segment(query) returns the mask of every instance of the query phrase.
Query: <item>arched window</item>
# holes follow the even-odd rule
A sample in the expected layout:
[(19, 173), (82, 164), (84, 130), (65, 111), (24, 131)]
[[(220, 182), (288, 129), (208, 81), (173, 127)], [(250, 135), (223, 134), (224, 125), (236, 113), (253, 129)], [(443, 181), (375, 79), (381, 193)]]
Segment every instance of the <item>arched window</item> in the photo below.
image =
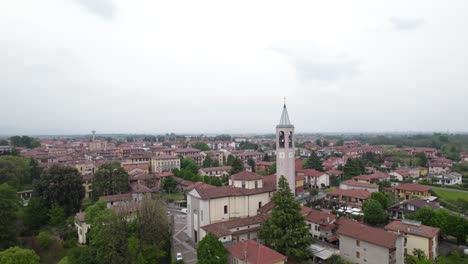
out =
[(279, 148), (284, 148), (285, 146), (285, 135), (284, 131), (280, 131), (279, 136)]
[(293, 133), (291, 130), (289, 133), (289, 139), (288, 137), (289, 141), (289, 148), (292, 148), (293, 146)]

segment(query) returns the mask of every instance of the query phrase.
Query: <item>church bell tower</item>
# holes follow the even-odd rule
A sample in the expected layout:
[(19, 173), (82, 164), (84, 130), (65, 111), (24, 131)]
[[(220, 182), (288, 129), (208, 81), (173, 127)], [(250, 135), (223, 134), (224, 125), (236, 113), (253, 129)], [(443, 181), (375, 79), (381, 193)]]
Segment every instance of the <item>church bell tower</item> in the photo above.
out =
[(289, 118), (287, 109), (285, 103), (284, 105), (280, 121), (276, 128), (276, 150), (277, 184), (280, 177), (283, 176), (287, 179), (290, 188), (293, 194), (295, 194), (295, 155), (294, 132), (294, 127), (291, 123)]

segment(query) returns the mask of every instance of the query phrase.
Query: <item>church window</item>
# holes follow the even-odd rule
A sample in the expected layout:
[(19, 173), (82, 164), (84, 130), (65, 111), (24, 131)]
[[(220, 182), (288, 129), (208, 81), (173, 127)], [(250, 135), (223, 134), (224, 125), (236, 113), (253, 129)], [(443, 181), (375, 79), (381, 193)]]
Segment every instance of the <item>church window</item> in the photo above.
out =
[(279, 146), (280, 148), (284, 148), (285, 146), (285, 135), (284, 131), (280, 131), (279, 136)]
[(246, 186), (246, 182), (244, 181), (242, 181), (242, 187), (244, 190)]
[(256, 190), (258, 187), (258, 181), (255, 181), (254, 184)]
[(290, 130), (288, 139), (289, 141), (289, 148), (292, 148), (293, 146), (293, 132), (291, 131)]
[(262, 201), (258, 202), (258, 208), (261, 208), (262, 206), (262, 202), (260, 202)]
[(227, 214), (228, 212), (228, 207), (226, 204), (224, 207), (224, 214)]

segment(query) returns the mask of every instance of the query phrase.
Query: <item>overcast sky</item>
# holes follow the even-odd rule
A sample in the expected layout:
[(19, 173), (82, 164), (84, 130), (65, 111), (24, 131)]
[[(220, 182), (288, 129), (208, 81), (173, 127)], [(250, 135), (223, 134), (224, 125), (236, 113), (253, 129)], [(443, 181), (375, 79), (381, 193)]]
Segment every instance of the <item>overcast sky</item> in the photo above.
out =
[(468, 1), (376, 1), (329, 1), (238, 1), (40, 0), (15, 0), (0, 2), (0, 133), (87, 133), (94, 129), (99, 133), (161, 133), (165, 132), (188, 133), (271, 133), (279, 121), (285, 95), (290, 117), (298, 132), (415, 131), (468, 131)]

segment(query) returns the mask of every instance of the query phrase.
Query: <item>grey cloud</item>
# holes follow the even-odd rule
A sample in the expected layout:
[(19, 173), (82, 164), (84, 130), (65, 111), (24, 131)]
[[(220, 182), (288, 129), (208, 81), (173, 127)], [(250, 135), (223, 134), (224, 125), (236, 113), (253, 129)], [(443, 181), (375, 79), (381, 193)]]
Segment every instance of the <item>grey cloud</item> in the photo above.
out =
[(302, 80), (334, 81), (357, 74), (357, 69), (358, 63), (345, 54), (333, 53), (332, 51), (324, 50), (313, 45), (308, 47), (298, 48), (281, 47), (279, 46), (271, 48), (277, 52), (288, 57), (290, 62), (295, 69), (297, 73)]
[(96, 14), (104, 18), (108, 19), (112, 19), (115, 9), (114, 5), (112, 4), (112, 0), (76, 0), (76, 2), (83, 6), (91, 12)]
[(419, 18), (417, 19), (404, 18), (398, 17), (393, 17), (389, 19), (395, 29), (398, 30), (412, 30), (417, 28), (423, 25), (425, 21), (424, 20)]

